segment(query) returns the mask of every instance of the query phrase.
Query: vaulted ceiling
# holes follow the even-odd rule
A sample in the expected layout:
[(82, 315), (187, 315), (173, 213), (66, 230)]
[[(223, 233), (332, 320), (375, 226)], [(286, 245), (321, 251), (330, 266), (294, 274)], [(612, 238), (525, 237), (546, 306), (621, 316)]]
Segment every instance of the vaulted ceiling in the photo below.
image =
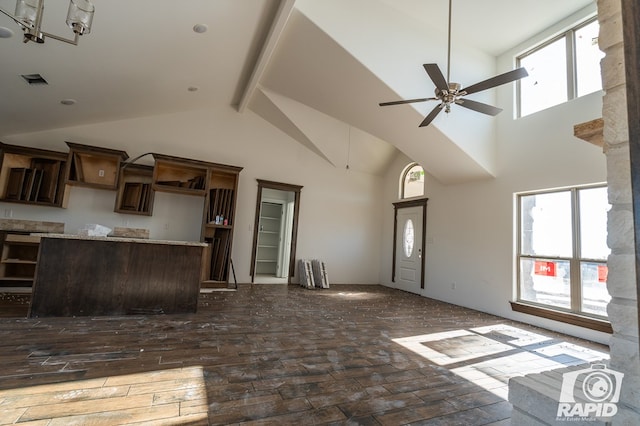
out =
[[(347, 148), (353, 168), (380, 175), (398, 150), (422, 164), (433, 176), (447, 184), (492, 176), (493, 118), (461, 109), (423, 129), (416, 126), (433, 105), (415, 104), (383, 109), (377, 106), (380, 101), (430, 96), (435, 88), (420, 65), (430, 62), (446, 65), (447, 21), (447, 0), (186, 0), (179, 2), (164, 0), (93, 0), (96, 8), (92, 33), (82, 37), (77, 47), (49, 39), (43, 44), (23, 43), (19, 27), (9, 18), (0, 14), (0, 25), (14, 34), (0, 41), (0, 137), (137, 117), (228, 105), (243, 114), (257, 114), (331, 164), (343, 168)], [(581, 8), (593, 4), (593, 0), (453, 0), (452, 77), (468, 85), (496, 74), (495, 57)], [(46, 0), (44, 30), (64, 36), (71, 32), (64, 26), (67, 0)], [(19, 75), (39, 73), (50, 83), (46, 86), (28, 85)], [(14, 0), (0, 0), (0, 7), (13, 13)], [(195, 24), (207, 24), (208, 30), (202, 34), (192, 31)], [(493, 96), (490, 90), (475, 99), (491, 103)], [(67, 107), (59, 101), (73, 98), (77, 103)]]

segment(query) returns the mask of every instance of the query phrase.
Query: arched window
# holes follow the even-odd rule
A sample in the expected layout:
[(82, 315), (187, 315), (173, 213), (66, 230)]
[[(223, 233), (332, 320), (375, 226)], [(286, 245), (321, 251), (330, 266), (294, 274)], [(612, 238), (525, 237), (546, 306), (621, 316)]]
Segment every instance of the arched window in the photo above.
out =
[(400, 185), (400, 198), (403, 199), (424, 196), (424, 169), (416, 163), (412, 163), (405, 167), (401, 176)]

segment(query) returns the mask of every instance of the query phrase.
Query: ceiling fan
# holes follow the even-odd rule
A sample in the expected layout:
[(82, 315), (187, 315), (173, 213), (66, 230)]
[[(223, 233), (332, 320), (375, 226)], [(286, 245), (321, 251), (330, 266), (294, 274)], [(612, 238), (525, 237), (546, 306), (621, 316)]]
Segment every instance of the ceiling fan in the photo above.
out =
[(529, 75), (524, 67), (522, 67), (499, 75), (469, 86), (463, 89), (460, 83), (450, 82), (449, 76), (450, 70), (451, 42), (451, 22), (452, 0), (449, 0), (448, 41), (447, 66), (447, 77), (446, 80), (438, 65), (434, 63), (422, 65), (435, 85), (435, 97), (403, 100), (379, 103), (379, 106), (386, 106), (422, 102), (436, 100), (441, 102), (424, 118), (419, 127), (428, 126), (443, 109), (446, 113), (450, 112), (452, 104), (456, 104), (469, 109), (488, 115), (494, 116), (501, 112), (502, 109), (483, 103), (464, 98), (464, 96), (482, 91), (521, 79)]

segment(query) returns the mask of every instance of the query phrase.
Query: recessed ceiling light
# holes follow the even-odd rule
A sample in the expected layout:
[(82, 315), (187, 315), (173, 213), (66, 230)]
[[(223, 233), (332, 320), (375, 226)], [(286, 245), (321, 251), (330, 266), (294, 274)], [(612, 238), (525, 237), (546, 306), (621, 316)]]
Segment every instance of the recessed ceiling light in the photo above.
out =
[(69, 106), (70, 105), (74, 105), (76, 102), (76, 100), (72, 99), (64, 99), (60, 101), (61, 104)]
[(198, 91), (198, 87), (193, 86), (189, 86), (187, 90), (191, 92), (193, 92)]
[(193, 26), (193, 31), (197, 33), (204, 33), (208, 30), (208, 26), (204, 24), (197, 24)]
[(0, 27), (0, 38), (9, 38), (13, 36), (13, 31), (8, 28), (4, 27)]

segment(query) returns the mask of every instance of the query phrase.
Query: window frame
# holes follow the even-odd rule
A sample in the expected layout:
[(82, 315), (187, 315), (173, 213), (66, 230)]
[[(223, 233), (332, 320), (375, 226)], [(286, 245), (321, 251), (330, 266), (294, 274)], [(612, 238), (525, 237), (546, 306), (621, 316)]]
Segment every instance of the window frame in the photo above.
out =
[[(587, 262), (607, 265), (607, 260), (583, 257), (581, 253), (580, 201), (579, 192), (583, 190), (597, 188), (608, 188), (606, 183), (593, 184), (535, 191), (520, 192), (515, 194), (516, 233), (515, 244), (515, 274), (514, 291), (515, 301), (510, 302), (512, 310), (572, 324), (612, 334), (612, 330), (608, 317), (582, 311), (582, 289), (581, 264)], [(544, 254), (535, 255), (522, 253), (523, 234), (522, 211), (522, 198), (527, 196), (548, 194), (561, 192), (570, 192), (571, 209), (572, 252), (571, 257), (561, 256), (548, 256)], [(547, 259), (553, 261), (568, 261), (570, 266), (570, 308), (568, 309), (562, 307), (521, 299), (521, 260), (523, 259)]]
[(578, 71), (577, 66), (575, 35), (577, 31), (590, 24), (598, 21), (597, 14), (593, 14), (580, 21), (566, 30), (543, 42), (535, 45), (515, 57), (516, 68), (522, 67), (521, 63), (522, 59), (530, 55), (547, 47), (560, 39), (565, 38), (565, 45), (566, 51), (565, 66), (567, 81), (567, 97), (566, 101), (522, 116), (522, 95), (521, 86), (522, 82), (520, 80), (516, 81), (516, 104), (517, 118), (522, 118), (561, 104), (578, 98), (577, 75)]
[(408, 197), (405, 196), (405, 182), (408, 174), (413, 168), (417, 166), (421, 168), (423, 175), (426, 179), (426, 174), (424, 169), (421, 165), (416, 162), (412, 162), (405, 167), (402, 171), (399, 184), (400, 184), (400, 195), (399, 199), (401, 200), (418, 198), (420, 197), (424, 197), (425, 195), (424, 180), (423, 183), (422, 194), (416, 196)]

